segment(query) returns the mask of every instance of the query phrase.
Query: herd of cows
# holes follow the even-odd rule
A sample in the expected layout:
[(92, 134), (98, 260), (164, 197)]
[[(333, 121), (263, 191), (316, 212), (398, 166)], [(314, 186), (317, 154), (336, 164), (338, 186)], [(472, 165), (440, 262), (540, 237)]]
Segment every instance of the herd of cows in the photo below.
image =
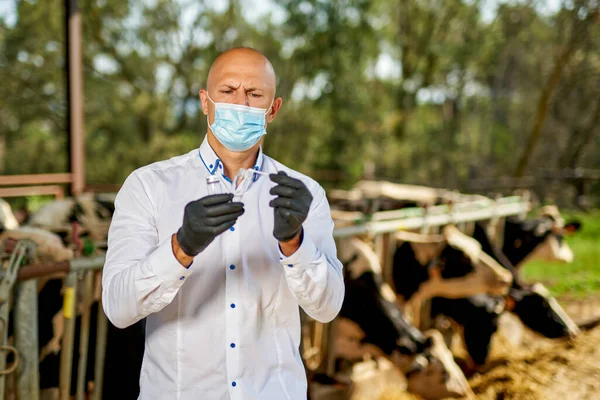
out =
[[(580, 330), (541, 284), (526, 284), (520, 277), (520, 270), (525, 263), (534, 259), (571, 263), (574, 256), (563, 238), (580, 230), (580, 222), (565, 222), (554, 205), (540, 208), (537, 218), (508, 217), (500, 230), (488, 220), (459, 226), (448, 225), (435, 232), (394, 232), (390, 272), (385, 274), (371, 236), (366, 235), (337, 239), (338, 257), (344, 265), (345, 299), (336, 323), (334, 347), (336, 374), (331, 376), (309, 371), (309, 387), (347, 387), (350, 382), (342, 377), (367, 356), (387, 358), (406, 378), (408, 390), (427, 399), (473, 396), (465, 377), (484, 366), (487, 361), (492, 337), (497, 330), (500, 316), (508, 312), (518, 317), (527, 328), (547, 338), (575, 337)], [(105, 241), (114, 207), (111, 198), (87, 194), (77, 198), (54, 200), (31, 215), (15, 216), (6, 202), (0, 199), (0, 240), (29, 238), (37, 243), (38, 257), (44, 261), (61, 261), (80, 255), (82, 236), (100, 242)], [(377, 182), (361, 182), (352, 192), (333, 191), (330, 198), (333, 219), (337, 227), (351, 224), (356, 215), (414, 206), (426, 201), (443, 202), (443, 193), (427, 188), (393, 185), (393, 191), (383, 191)], [(137, 399), (140, 366), (143, 356), (145, 327), (143, 320), (123, 330), (109, 324), (104, 374), (103, 398)], [(57, 389), (62, 331), (62, 300), (63, 277), (53, 276), (39, 281), (38, 321), (40, 360), (40, 390)], [(461, 336), (469, 356), (465, 365), (458, 366), (449, 349), (454, 332)], [(92, 317), (87, 382), (93, 381), (96, 318)], [(71, 393), (75, 393), (78, 353), (74, 351)], [(99, 311), (100, 292), (97, 278), (93, 314)], [(452, 321), (441, 329), (439, 321)], [(391, 183), (380, 183), (389, 189)]]

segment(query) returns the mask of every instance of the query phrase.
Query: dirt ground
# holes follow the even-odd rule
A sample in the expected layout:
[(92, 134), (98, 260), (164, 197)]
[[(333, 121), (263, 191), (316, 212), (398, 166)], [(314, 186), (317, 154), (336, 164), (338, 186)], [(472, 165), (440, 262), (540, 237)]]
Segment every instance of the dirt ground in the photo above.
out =
[[(478, 399), (485, 400), (516, 399), (521, 400), (563, 399), (574, 400), (600, 399), (600, 326), (583, 333), (573, 341), (544, 339), (524, 330), (521, 345), (515, 346), (498, 334), (494, 339), (490, 361), (482, 373), (471, 376), (470, 383)], [(567, 312), (578, 324), (600, 316), (600, 295), (590, 299), (579, 300), (564, 298), (558, 300)]]

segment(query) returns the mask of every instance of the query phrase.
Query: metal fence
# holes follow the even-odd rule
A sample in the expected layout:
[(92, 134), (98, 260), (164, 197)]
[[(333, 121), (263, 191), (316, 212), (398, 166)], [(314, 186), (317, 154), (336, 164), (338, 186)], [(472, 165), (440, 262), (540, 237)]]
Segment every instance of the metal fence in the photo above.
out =
[[(79, 258), (69, 261), (53, 263), (38, 263), (23, 265), (24, 261), (33, 256), (35, 244), (27, 240), (19, 240), (10, 252), (3, 250), (4, 255), (11, 254), (2, 260), (2, 279), (0, 285), (0, 319), (3, 323), (2, 350), (11, 351), (14, 355), (14, 361), (7, 369), (5, 365), (6, 357), (0, 357), (0, 399), (4, 399), (6, 394), (6, 379), (9, 374), (16, 372), (15, 396), (21, 400), (39, 400), (39, 389), (38, 310), (38, 295), (36, 279), (61, 273), (66, 274), (63, 302), (64, 332), (61, 347), (59, 386), (61, 400), (70, 398), (73, 352), (79, 350), (79, 362), (76, 399), (83, 400), (85, 392), (85, 378), (90, 328), (93, 274), (103, 268), (104, 257)], [(108, 322), (107, 318), (99, 307), (97, 330), (96, 334), (97, 340), (95, 364), (95, 385), (92, 399), (98, 400), (102, 399), (103, 370)], [(74, 349), (75, 337), (75, 322), (79, 282), (82, 277), (83, 287), (83, 311), (81, 316), (80, 349)], [(7, 345), (7, 324), (11, 296), (13, 301), (15, 347)]]
[[(64, 332), (61, 347), (59, 390), (61, 400), (69, 399), (73, 367), (73, 353), (79, 351), (76, 399), (83, 400), (86, 392), (86, 367), (89, 341), (92, 297), (93, 274), (102, 269), (105, 259), (103, 255), (93, 257), (79, 258), (63, 262), (23, 264), (35, 255), (35, 244), (27, 240), (20, 240), (11, 250), (6, 242), (0, 244), (1, 263), (0, 276), (0, 320), (2, 327), (0, 350), (13, 353), (14, 361), (6, 368), (6, 357), (0, 357), (0, 400), (6, 399), (6, 376), (16, 373), (15, 395), (17, 399), (38, 400), (40, 395), (39, 390), (37, 279), (58, 274), (66, 274), (63, 302)], [(391, 269), (391, 232), (437, 227), (452, 223), (458, 225), (483, 220), (500, 220), (508, 216), (526, 214), (530, 209), (530, 201), (516, 196), (492, 200), (481, 200), (465, 203), (424, 208), (409, 208), (400, 210), (379, 212), (370, 215), (367, 221), (357, 221), (356, 225), (334, 229), (334, 239), (366, 234), (374, 236), (384, 275)], [(322, 324), (303, 315), (303, 337), (301, 348), (305, 364), (312, 371), (320, 370), (333, 373), (332, 345), (336, 323)], [(108, 320), (99, 306), (96, 336), (94, 388), (91, 399), (98, 400), (102, 398), (103, 375), (108, 325)], [(83, 301), (79, 347), (75, 349), (75, 324), (78, 293), (83, 288)], [(8, 317), (11, 298), (14, 315), (14, 347), (7, 344)]]

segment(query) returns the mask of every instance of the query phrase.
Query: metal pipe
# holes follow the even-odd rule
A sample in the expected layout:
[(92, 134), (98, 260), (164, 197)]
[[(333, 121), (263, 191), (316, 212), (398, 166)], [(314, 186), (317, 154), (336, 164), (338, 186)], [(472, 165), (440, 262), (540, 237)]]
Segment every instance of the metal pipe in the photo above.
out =
[(84, 395), (87, 391), (86, 386), (87, 359), (89, 339), (90, 329), (90, 320), (93, 289), (93, 271), (85, 271), (84, 288), (83, 310), (81, 318), (80, 340), (79, 353), (79, 361), (77, 381), (77, 385), (76, 400), (84, 400)]
[(35, 279), (19, 283), (16, 293), (14, 316), (15, 322), (15, 347), (19, 350), (20, 356), (20, 362), (17, 375), (17, 386), (16, 390), (18, 399), (39, 400), (39, 363), (38, 330), (38, 321), (37, 282)]
[(104, 312), (100, 302), (98, 309), (98, 318), (97, 327), (96, 344), (95, 367), (94, 389), (93, 396), (93, 400), (102, 400), (102, 395), (104, 372), (104, 366), (106, 351), (107, 338), (108, 324), (108, 320)]
[(24, 281), (33, 279), (62, 272), (63, 273), (68, 273), (70, 269), (70, 263), (67, 261), (60, 262), (34, 263), (26, 265), (19, 269), (17, 276), (18, 281)]
[(77, 281), (76, 272), (70, 271), (65, 279), (65, 289), (63, 305), (64, 327), (64, 333), (61, 347), (60, 370), (59, 386), (60, 392), (60, 400), (70, 400), (70, 395), (73, 351), (76, 314)]
[(65, 0), (66, 36), (66, 57), (69, 61), (66, 63), (67, 77), (67, 92), (68, 114), (69, 140), (69, 169), (72, 175), (71, 195), (76, 196), (82, 193), (85, 187), (84, 137), (83, 89), (82, 56), (82, 47), (81, 14), (77, 4), (77, 0)]
[(76, 271), (74, 272), (97, 269), (102, 269), (105, 262), (105, 256), (97, 256), (92, 258), (76, 258), (69, 261), (54, 262), (36, 263), (25, 265), (18, 270), (17, 279), (22, 281), (23, 280), (33, 279), (57, 273), (67, 273), (71, 271)]
[(71, 271), (80, 271), (94, 269), (100, 269), (104, 266), (105, 260), (105, 256), (97, 256), (92, 258), (85, 257), (73, 259), (70, 264)]
[[(494, 212), (492, 208), (467, 211), (463, 211), (450, 216), (449, 214), (429, 215), (427, 219), (427, 226), (440, 226), (445, 225), (451, 222), (464, 222), (481, 220), (491, 218), (495, 214), (503, 217), (513, 215), (518, 215), (529, 208), (529, 203), (525, 202), (520, 203), (502, 204), (497, 206)], [(394, 232), (400, 230), (406, 230), (422, 228), (424, 222), (422, 217), (415, 217), (402, 219), (386, 221), (370, 222), (361, 225), (345, 227), (335, 229), (333, 233), (334, 237), (344, 237), (365, 234), (371, 234), (387, 232)]]

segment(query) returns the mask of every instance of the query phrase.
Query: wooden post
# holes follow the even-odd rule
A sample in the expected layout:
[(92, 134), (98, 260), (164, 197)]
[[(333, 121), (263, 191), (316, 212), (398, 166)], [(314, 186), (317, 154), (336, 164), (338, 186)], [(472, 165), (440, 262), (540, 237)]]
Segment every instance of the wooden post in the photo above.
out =
[(70, 394), (72, 370), (72, 358), (74, 350), (74, 340), (75, 328), (77, 289), (77, 279), (76, 272), (72, 271), (68, 273), (65, 282), (65, 291), (63, 303), (64, 327), (64, 334), (61, 346), (61, 351), (59, 377), (60, 400), (68, 400), (71, 398)]
[(82, 60), (82, 51), (81, 14), (77, 4), (77, 0), (65, 0), (66, 53), (67, 62), (65, 64), (67, 75), (67, 121), (69, 132), (69, 169), (72, 173), (71, 194), (75, 197), (83, 192), (85, 185), (84, 139), (83, 85)]

